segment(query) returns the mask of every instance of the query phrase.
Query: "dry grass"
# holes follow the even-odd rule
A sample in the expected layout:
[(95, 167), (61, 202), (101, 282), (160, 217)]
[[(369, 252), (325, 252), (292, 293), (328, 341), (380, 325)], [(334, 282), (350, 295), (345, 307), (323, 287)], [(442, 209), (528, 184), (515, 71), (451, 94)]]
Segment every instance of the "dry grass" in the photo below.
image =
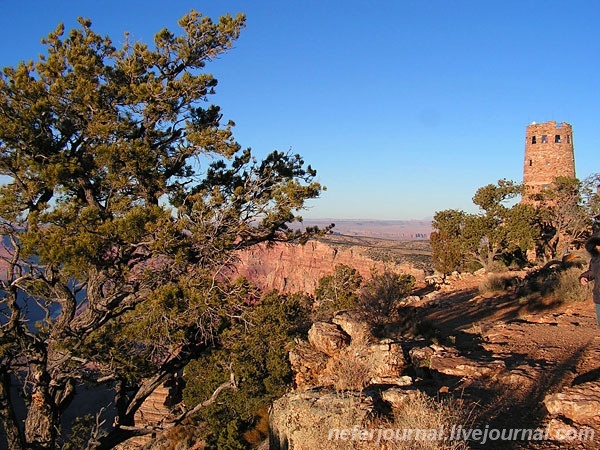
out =
[[(466, 442), (457, 440), (445, 440), (450, 434), (453, 427), (458, 426), (469, 427), (470, 421), (470, 416), (459, 401), (453, 400), (439, 400), (432, 398), (417, 390), (414, 395), (409, 396), (400, 408), (394, 409), (394, 416), (392, 420), (375, 419), (372, 426), (382, 429), (382, 441), (385, 445), (379, 447), (388, 450), (463, 450), (470, 448)], [(395, 430), (394, 437), (386, 440), (384, 430)]]
[(515, 282), (514, 276), (506, 274), (489, 273), (480, 283), (478, 287), (479, 293), (483, 295), (488, 294), (503, 292), (507, 291), (514, 286)]
[(592, 282), (585, 286), (580, 284), (579, 277), (583, 271), (581, 268), (575, 267), (561, 268), (553, 268), (549, 270), (542, 270), (530, 276), (518, 291), (518, 295), (526, 302), (530, 305), (542, 302), (547, 305), (556, 305), (569, 302), (584, 301), (590, 298), (592, 293)]
[(556, 285), (553, 290), (552, 295), (558, 302), (571, 302), (580, 301), (588, 299), (592, 292), (591, 283), (586, 286), (581, 285), (579, 278), (583, 270), (573, 267), (560, 272), (557, 277)]
[(371, 366), (370, 361), (363, 356), (366, 352), (354, 350), (348, 351), (340, 355), (339, 360), (335, 362), (335, 367), (333, 371), (333, 386), (335, 390), (339, 392), (352, 391), (362, 391), (368, 385), (371, 378)]

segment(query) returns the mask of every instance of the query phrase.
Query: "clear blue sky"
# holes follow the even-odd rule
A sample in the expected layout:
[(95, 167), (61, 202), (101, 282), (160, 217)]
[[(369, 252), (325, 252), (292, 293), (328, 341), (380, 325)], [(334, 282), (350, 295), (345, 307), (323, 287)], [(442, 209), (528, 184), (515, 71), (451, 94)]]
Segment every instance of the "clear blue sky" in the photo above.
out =
[(129, 31), (135, 39), (151, 42), (155, 32), (164, 27), (177, 31), (177, 19), (193, 8), (216, 19), (220, 14), (245, 12), (248, 24), (232, 51), (206, 68), (220, 81), (213, 101), (221, 106), (226, 118), (236, 121), (236, 136), (242, 147), (250, 147), (261, 156), (275, 149), (299, 152), (316, 170), (327, 190), (303, 215), (308, 218), (393, 219), (418, 219), (432, 216), (435, 211), (452, 208), (474, 211), (471, 199), (477, 188), (504, 178), (521, 181), (526, 124), (536, 121), (564, 121), (573, 124), (577, 174), (580, 179), (600, 170), (600, 25), (600, 1), (511, 0), (414, 0), (360, 1), (288, 0), (216, 1), (98, 0), (56, 1), (0, 0), (0, 66), (14, 65), (20, 60), (34, 59), (44, 50), (39, 41), (61, 21), (70, 29), (78, 16), (90, 17), (97, 32), (110, 35), (116, 44), (123, 41), (123, 31)]

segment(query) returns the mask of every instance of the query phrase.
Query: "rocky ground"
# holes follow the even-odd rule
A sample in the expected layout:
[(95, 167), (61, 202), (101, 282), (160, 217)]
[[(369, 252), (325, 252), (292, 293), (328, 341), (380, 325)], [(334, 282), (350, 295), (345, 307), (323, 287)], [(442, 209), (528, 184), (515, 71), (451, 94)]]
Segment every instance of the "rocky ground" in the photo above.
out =
[[(297, 389), (274, 405), (272, 423), (276, 439), (294, 449), (322, 448), (384, 448), (375, 446), (340, 446), (341, 442), (311, 442), (311, 433), (304, 433), (305, 429), (320, 430), (353, 425), (364, 418), (382, 402), (395, 407), (409, 394), (422, 390), (435, 399), (456, 398), (468, 414), (468, 425), (472, 428), (507, 430), (512, 429), (539, 429), (548, 434), (544, 440), (469, 442), (471, 448), (513, 449), (600, 448), (600, 327), (596, 325), (595, 310), (591, 300), (559, 304), (540, 300), (533, 302), (510, 292), (480, 295), (478, 288), (483, 276), (466, 275), (456, 277), (436, 291), (424, 290), (408, 300), (402, 309), (401, 320), (385, 331), (385, 339), (368, 336), (358, 319), (342, 315), (334, 319), (332, 324), (315, 324), (306, 342), (302, 342), (290, 356), (296, 373)], [(344, 370), (362, 379), (367, 388), (358, 396), (342, 383), (339, 373)], [(559, 440), (560, 434), (575, 433), (581, 430), (593, 430), (594, 439)], [(366, 372), (356, 361), (368, 361)]]
[[(505, 443), (497, 448), (600, 448), (600, 328), (596, 323), (595, 309), (591, 300), (571, 303), (544, 305), (543, 301), (531, 306), (515, 295), (505, 293), (480, 295), (478, 291), (479, 278), (467, 276), (414, 305), (416, 318), (430, 322), (442, 342), (470, 361), (489, 366), (492, 362), (503, 363), (505, 368), (496, 373), (492, 372), (481, 377), (468, 375), (440, 377), (439, 381), (451, 391), (461, 391), (464, 398), (476, 406), (474, 416), (480, 425), (489, 424), (490, 428), (557, 428), (591, 426), (597, 430), (595, 442), (548, 442), (519, 444), (509, 447)], [(447, 359), (446, 366), (453, 364)]]

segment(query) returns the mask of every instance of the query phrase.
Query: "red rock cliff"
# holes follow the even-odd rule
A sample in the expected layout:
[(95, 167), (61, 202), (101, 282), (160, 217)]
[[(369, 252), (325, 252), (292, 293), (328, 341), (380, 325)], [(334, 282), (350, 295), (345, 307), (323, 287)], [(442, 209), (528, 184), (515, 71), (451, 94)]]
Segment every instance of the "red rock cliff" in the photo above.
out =
[(277, 289), (281, 292), (296, 292), (300, 291), (314, 293), (319, 279), (324, 276), (332, 273), (335, 266), (339, 264), (343, 264), (356, 268), (365, 279), (370, 278), (372, 268), (382, 271), (386, 268), (399, 273), (407, 273), (413, 275), (418, 280), (424, 280), (424, 272), (407, 264), (384, 263), (380, 261), (375, 261), (363, 255), (359, 248), (354, 249), (340, 250), (317, 241), (309, 241), (306, 245), (288, 244), (277, 244), (271, 247), (260, 245), (253, 248), (239, 253), (239, 261), (236, 265), (236, 273), (249, 279), (262, 289), (267, 290)]

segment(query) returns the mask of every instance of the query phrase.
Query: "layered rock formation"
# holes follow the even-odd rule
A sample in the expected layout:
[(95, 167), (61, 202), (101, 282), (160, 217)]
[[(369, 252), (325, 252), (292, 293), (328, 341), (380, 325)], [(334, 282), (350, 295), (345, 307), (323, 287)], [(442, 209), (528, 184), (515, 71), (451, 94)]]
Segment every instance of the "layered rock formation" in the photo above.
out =
[[(334, 317), (334, 323), (316, 322), (308, 332), (308, 341), (299, 342), (295, 349), (290, 352), (290, 360), (294, 370), (297, 390), (277, 400), (272, 407), (270, 417), (270, 450), (310, 450), (314, 449), (329, 450), (339, 449), (346, 442), (340, 442), (336, 433), (353, 427), (360, 428), (367, 425), (381, 400), (379, 390), (362, 390), (368, 386), (378, 384), (403, 385), (412, 384), (412, 378), (400, 375), (407, 364), (400, 344), (389, 339), (379, 340), (372, 335), (364, 322), (351, 312), (343, 312)], [(391, 394), (387, 400), (393, 399)]]
[(340, 391), (359, 390), (369, 385), (378, 384), (402, 385), (411, 384), (413, 379), (401, 376), (407, 364), (401, 344), (391, 339), (376, 339), (362, 321), (357, 321), (351, 312), (343, 311), (333, 319), (335, 323), (315, 322), (308, 333), (308, 342), (302, 341), (290, 352), (290, 361), (295, 374), (295, 382), (298, 390), (306, 390), (318, 387), (333, 387)]
[[(161, 425), (174, 418), (176, 413), (178, 413), (177, 406), (182, 400), (183, 381), (181, 377), (177, 376), (169, 379), (155, 389), (146, 399), (136, 412), (134, 418), (135, 422), (135, 426), (142, 428), (146, 427), (149, 428), (155, 427), (158, 431)], [(153, 443), (156, 436), (154, 433), (145, 435), (134, 437), (117, 446), (115, 450), (138, 450), (142, 448), (154, 448)]]
[(302, 391), (289, 394), (276, 401), (273, 406), (270, 423), (269, 449), (274, 450), (339, 450), (347, 442), (339, 442), (335, 435), (336, 431), (350, 428), (354, 426), (361, 427), (368, 421), (370, 413), (373, 409), (373, 402), (371, 398), (355, 392), (344, 393), (313, 391)]
[(241, 275), (252, 281), (260, 288), (264, 290), (271, 290), (276, 289), (282, 292), (303, 292), (314, 293), (319, 279), (324, 276), (332, 273), (335, 266), (339, 264), (344, 264), (353, 267), (366, 279), (370, 278), (373, 269), (381, 271), (387, 269), (399, 273), (405, 273), (413, 275), (419, 281), (424, 280), (425, 275), (423, 270), (417, 269), (408, 264), (385, 263), (368, 258), (358, 248), (338, 249), (316, 241), (310, 241), (304, 245), (279, 243), (271, 246), (259, 245), (247, 250), (237, 253), (238, 261), (232, 275)]

